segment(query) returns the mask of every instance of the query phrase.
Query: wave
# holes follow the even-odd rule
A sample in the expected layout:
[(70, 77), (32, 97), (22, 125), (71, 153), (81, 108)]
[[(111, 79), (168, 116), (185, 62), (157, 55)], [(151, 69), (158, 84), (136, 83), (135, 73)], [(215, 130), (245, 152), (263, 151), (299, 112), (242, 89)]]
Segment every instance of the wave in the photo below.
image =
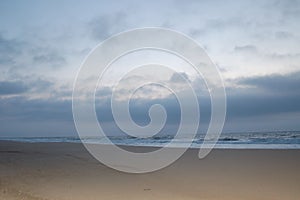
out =
[(238, 141), (240, 140), (236, 138), (226, 137), (224, 138), (220, 138), (219, 141)]
[[(223, 133), (217, 143), (216, 148), (260, 148), (276, 148), (274, 149), (291, 148), (300, 149), (300, 132), (290, 132), (286, 131), (284, 132), (265, 132), (245, 133), (247, 132), (239, 133)], [(187, 135), (186, 137), (174, 139), (174, 135), (157, 135), (152, 137), (146, 138), (140, 138), (129, 136), (112, 136), (108, 137), (111, 142), (117, 145), (140, 146), (147, 146), (162, 147), (169, 143), (172, 140), (174, 143), (174, 147), (183, 147), (188, 145), (191, 143), (193, 148), (199, 148), (203, 143), (205, 134), (198, 134), (195, 139), (192, 138)], [(0, 140), (5, 140), (23, 142), (29, 142), (33, 143), (38, 142), (58, 142), (79, 143), (83, 142), (88, 143), (107, 144), (107, 140), (105, 138), (97, 137), (86, 137), (81, 139), (77, 137), (24, 137), (22, 138), (0, 138)]]

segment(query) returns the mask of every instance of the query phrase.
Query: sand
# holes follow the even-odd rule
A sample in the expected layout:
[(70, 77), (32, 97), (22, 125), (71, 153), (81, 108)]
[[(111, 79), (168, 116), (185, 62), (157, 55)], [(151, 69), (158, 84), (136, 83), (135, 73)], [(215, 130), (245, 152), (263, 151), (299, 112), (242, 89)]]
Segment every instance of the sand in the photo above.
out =
[(61, 143), (23, 143), (0, 141), (0, 200), (7, 200), (77, 200), (120, 199), (125, 200), (170, 199), (174, 200), (181, 199), (214, 200), (221, 199), (228, 200), (241, 199), (300, 200), (300, 150), (214, 150), (203, 160), (197, 159), (197, 150), (193, 149), (189, 150), (176, 162), (170, 166), (156, 172), (144, 174), (128, 174), (116, 171), (101, 164), (91, 156), (87, 152), (81, 144)]

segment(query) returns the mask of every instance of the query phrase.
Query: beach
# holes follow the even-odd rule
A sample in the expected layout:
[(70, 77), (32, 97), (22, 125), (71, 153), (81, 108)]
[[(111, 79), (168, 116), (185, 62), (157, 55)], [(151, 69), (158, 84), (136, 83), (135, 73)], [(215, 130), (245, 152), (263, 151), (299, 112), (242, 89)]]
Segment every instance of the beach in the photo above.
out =
[[(197, 156), (198, 149), (189, 149), (181, 158), (171, 165), (159, 171), (143, 174), (128, 174), (111, 169), (100, 163), (91, 156), (81, 144), (71, 143), (26, 143), (6, 141), (0, 141), (0, 199), (7, 200), (95, 200), (117, 199), (130, 200), (152, 199), (175, 200), (180, 199), (215, 200), (222, 199), (226, 200), (245, 199), (296, 200), (300, 199), (300, 150), (293, 149), (287, 150), (265, 150), (221, 149), (215, 149), (206, 157), (200, 160)], [(152, 148), (148, 147), (128, 147), (137, 152), (142, 148)]]

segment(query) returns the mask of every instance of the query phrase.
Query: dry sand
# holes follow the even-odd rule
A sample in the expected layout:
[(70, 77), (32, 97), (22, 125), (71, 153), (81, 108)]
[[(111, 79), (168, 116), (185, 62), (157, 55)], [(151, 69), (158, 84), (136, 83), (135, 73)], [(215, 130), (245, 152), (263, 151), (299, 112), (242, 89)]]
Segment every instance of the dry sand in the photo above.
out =
[(116, 171), (101, 164), (90, 156), (81, 144), (59, 143), (21, 143), (0, 141), (0, 200), (47, 200), (101, 200), (111, 199), (134, 200), (161, 199), (165, 200), (190, 199), (204, 200), (229, 199), (238, 200), (245, 199), (300, 200), (300, 150), (213, 150), (203, 161), (197, 158), (197, 150), (189, 150), (177, 162), (166, 168), (156, 172), (145, 174), (127, 174)]

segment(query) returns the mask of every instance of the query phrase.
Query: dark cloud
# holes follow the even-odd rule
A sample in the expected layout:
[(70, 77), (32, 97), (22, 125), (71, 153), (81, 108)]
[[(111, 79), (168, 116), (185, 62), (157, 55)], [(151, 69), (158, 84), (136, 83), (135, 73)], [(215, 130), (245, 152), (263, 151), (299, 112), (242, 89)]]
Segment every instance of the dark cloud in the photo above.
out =
[[(235, 87), (227, 88), (227, 114), (226, 123), (233, 124), (240, 129), (238, 121), (244, 121), (251, 120), (251, 126), (249, 130), (256, 130), (256, 122), (261, 126), (262, 121), (267, 124), (276, 123), (273, 116), (277, 116), (277, 120), (283, 120), (281, 116), (291, 115), (289, 113), (300, 113), (300, 93), (299, 89), (300, 81), (300, 72), (284, 75), (276, 75), (241, 78), (233, 81), (241, 87)], [(23, 97), (13, 97), (9, 98), (4, 98), (0, 99), (0, 125), (5, 127), (7, 123), (13, 123), (17, 126), (10, 130), (18, 131), (16, 127), (19, 127), (19, 131), (27, 132), (24, 128), (26, 124), (35, 124), (34, 130), (43, 132), (46, 127), (53, 126), (52, 131), (61, 133), (62, 130), (69, 134), (75, 134), (73, 118), (72, 117), (72, 109), (71, 100), (63, 100), (63, 98), (56, 97), (45, 99), (30, 99)], [(138, 125), (145, 125), (149, 123), (150, 119), (148, 113), (151, 106), (155, 104), (160, 104), (165, 108), (168, 117), (166, 127), (164, 131), (173, 131), (177, 128), (181, 117), (180, 106), (174, 94), (160, 99), (149, 99), (143, 98), (131, 100), (129, 107), (132, 118)], [(104, 88), (99, 90), (96, 105), (96, 111), (98, 119), (109, 133), (116, 134), (121, 132), (115, 124), (111, 109), (110, 96), (111, 88)], [(199, 97), (199, 104), (202, 127), (206, 127), (210, 120), (211, 114), (211, 107), (209, 95), (204, 97)], [(55, 124), (64, 124), (63, 126), (68, 128), (62, 129)], [(8, 128), (1, 130), (1, 133), (5, 130), (8, 134), (10, 129)], [(32, 133), (31, 129), (28, 134)]]
[[(264, 116), (272, 116), (287, 113), (300, 113), (300, 72), (295, 72), (284, 75), (277, 74), (265, 76), (259, 76), (244, 78), (240, 78), (233, 81), (233, 82), (240, 87), (227, 87), (227, 120), (234, 120), (240, 118), (244, 118)], [(208, 122), (210, 118), (210, 98), (208, 92), (202, 91), (205, 89), (199, 84), (194, 84), (198, 95), (201, 113), (201, 117), (204, 122)], [(175, 121), (178, 120), (179, 115), (174, 114), (171, 118)], [(164, 100), (167, 105), (172, 99), (166, 98)], [(179, 109), (172, 106), (168, 109), (173, 110)], [(205, 95), (203, 96), (199, 95), (200, 90)], [(196, 88), (201, 86), (201, 90)], [(142, 105), (146, 105), (145, 101)], [(170, 103), (170, 105), (176, 105), (171, 103)]]
[(0, 98), (0, 124), (1, 128), (0, 132), (2, 136), (24, 136), (22, 137), (31, 136), (59, 136), (72, 135), (76, 134), (76, 133), (72, 119), (71, 100), (43, 99), (29, 99), (22, 97), (13, 97), (11, 98)]
[[(150, 123), (149, 111), (152, 105), (159, 104), (165, 109), (167, 117), (165, 126), (159, 134), (171, 134), (176, 133), (180, 123), (181, 119), (181, 112), (180, 105), (175, 96), (173, 94), (161, 99), (133, 99), (130, 101), (129, 108), (132, 120), (136, 123), (141, 126), (145, 126)], [(110, 101), (108, 100), (106, 103), (101, 105), (96, 108), (98, 119), (101, 125), (104, 125), (104, 130), (111, 134), (117, 133), (118, 134), (123, 133), (118, 127), (115, 122), (112, 113)], [(210, 103), (209, 99), (201, 98), (201, 104), (199, 105), (200, 109), (201, 121), (200, 119), (201, 131), (205, 130), (210, 119)], [(108, 123), (110, 126), (105, 127)]]
[(282, 95), (275, 95), (253, 94), (246, 95), (227, 95), (227, 119), (231, 120), (232, 119), (241, 118), (256, 117), (261, 116), (276, 115), (284, 113), (288, 113), (292, 112), (295, 113), (300, 112), (300, 95), (296, 94), (286, 96)]
[(52, 98), (48, 99), (30, 99), (23, 97), (12, 97), (10, 98), (4, 98), (0, 99), (1, 103), (0, 109), (1, 113), (1, 120), (8, 119), (14, 120), (29, 121), (33, 121), (37, 122), (42, 121), (58, 121), (62, 120), (67, 121), (72, 121), (71, 100), (56, 100)]
[(12, 81), (1, 81), (0, 84), (0, 96), (3, 95), (11, 95), (22, 94), (26, 92), (31, 92), (36, 93), (43, 92), (51, 87), (54, 84), (50, 81), (39, 78), (35, 79), (31, 78), (32, 79), (24, 78), (24, 80)]
[[(270, 128), (272, 127), (286, 129), (292, 129), (296, 126), (287, 126), (287, 122), (283, 122), (288, 116), (293, 116), (293, 120), (295, 121), (298, 112), (298, 118), (300, 121), (300, 93), (297, 87), (293, 87), (289, 86), (299, 81), (299, 74), (295, 73), (286, 75), (261, 76), (253, 78), (247, 78), (239, 79), (239, 86), (244, 86), (241, 88), (227, 88), (227, 115), (226, 124), (231, 124), (231, 129), (226, 130), (241, 130), (245, 129), (254, 131), (261, 128), (268, 129), (262, 126), (263, 123)], [(180, 108), (175, 98), (168, 97), (158, 100), (137, 99), (131, 102), (131, 113), (134, 120), (141, 125), (149, 123), (148, 111), (151, 105), (157, 103), (161, 104), (166, 108), (168, 115), (168, 125), (180, 123)], [(201, 122), (205, 125), (210, 121), (210, 101), (208, 96), (199, 99), (201, 116)], [(110, 104), (105, 105), (106, 111), (102, 110), (102, 117), (105, 117), (105, 114), (109, 113), (106, 117), (106, 121), (112, 122), (113, 118), (109, 109)], [(278, 81), (282, 83), (285, 86), (279, 89), (274, 83)], [(276, 126), (272, 126), (272, 123), (276, 123)], [(238, 124), (242, 121), (242, 125)], [(103, 107), (98, 109), (103, 109)]]
[(283, 75), (278, 74), (263, 76), (259, 76), (244, 78), (240, 78), (234, 81), (240, 88), (227, 88), (227, 114), (228, 119), (232, 119), (241, 117), (245, 118), (250, 117), (254, 117), (272, 115), (278, 115), (284, 113), (296, 113), (300, 112), (300, 72), (294, 72), (294, 73)]
[(29, 87), (22, 82), (20, 81), (14, 81), (16, 82), (10, 81), (3, 81), (1, 82), (0, 83), (0, 95), (8, 95), (24, 93), (24, 92), (28, 91)]
[(252, 86), (256, 88), (263, 89), (265, 93), (266, 92), (275, 92), (284, 95), (288, 93), (293, 94), (300, 94), (300, 72), (296, 72), (285, 75), (277, 74), (262, 76), (257, 76), (246, 78), (240, 78), (236, 80), (237, 84), (247, 86)]

